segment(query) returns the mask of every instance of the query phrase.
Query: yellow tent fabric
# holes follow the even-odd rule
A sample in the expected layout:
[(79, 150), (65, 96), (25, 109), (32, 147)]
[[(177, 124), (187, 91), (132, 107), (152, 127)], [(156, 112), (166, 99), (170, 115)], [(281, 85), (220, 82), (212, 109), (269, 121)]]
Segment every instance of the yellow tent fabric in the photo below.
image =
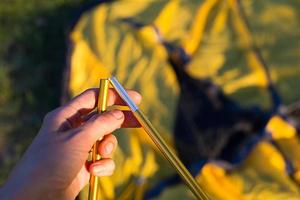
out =
[[(297, 13), (300, 3), (296, 0), (289, 0), (284, 3), (270, 0), (262, 1), (246, 0), (242, 2), (255, 33), (254, 35), (245, 22), (237, 6), (238, 0), (163, 0), (159, 1), (153, 0), (138, 1), (132, 0), (123, 0), (102, 4), (83, 14), (71, 34), (72, 50), (70, 61), (70, 78), (68, 89), (73, 96), (90, 87), (98, 87), (98, 79), (115, 75), (125, 87), (135, 89), (141, 93), (143, 97), (141, 108), (169, 143), (173, 144), (171, 136), (179, 91), (179, 87), (173, 70), (169, 63), (166, 50), (161, 43), (161, 37), (165, 40), (181, 46), (192, 58), (187, 67), (187, 72), (193, 77), (210, 79), (219, 86), (232, 98), (244, 105), (257, 104), (266, 108), (270, 107), (269, 96), (265, 89), (268, 85), (268, 78), (262, 68), (262, 64), (251, 46), (256, 43), (265, 48), (263, 53), (271, 67), (271, 78), (288, 97), (284, 97), (285, 102), (289, 103), (300, 97), (292, 91), (296, 89), (295, 78), (300, 72), (300, 65), (294, 61), (300, 57), (299, 46), (300, 41), (296, 37), (300, 32), (300, 18)], [(296, 167), (295, 181), (286, 175), (283, 155), (267, 141), (263, 141), (256, 145), (242, 165), (228, 172), (219, 162), (211, 162), (205, 165), (197, 177), (200, 183), (214, 199), (300, 199), (298, 185), (300, 177), (299, 166), (300, 159), (296, 152), (300, 148), (295, 130), (287, 124), (280, 117), (276, 116), (270, 120), (267, 129), (282, 148), (284, 153)], [(117, 166), (116, 173), (111, 177), (101, 178), (101, 199), (141, 199), (144, 189), (170, 174), (176, 173), (157, 155), (147, 135), (141, 129), (119, 130), (116, 134), (120, 145), (115, 156)], [(193, 199), (193, 196), (184, 185), (177, 185), (166, 190), (158, 199)], [(138, 29), (123, 21), (129, 18), (146, 26)], [(281, 48), (285, 41), (283, 35), (289, 38), (289, 51), (289, 55), (282, 55), (286, 50)], [(82, 193), (82, 199), (86, 198), (86, 193)]]

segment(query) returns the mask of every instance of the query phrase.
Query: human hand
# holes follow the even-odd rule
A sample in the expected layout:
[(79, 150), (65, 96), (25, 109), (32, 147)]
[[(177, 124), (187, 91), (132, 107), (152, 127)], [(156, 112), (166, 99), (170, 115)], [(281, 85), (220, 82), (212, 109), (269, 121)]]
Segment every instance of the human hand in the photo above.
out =
[[(89, 172), (97, 176), (107, 176), (113, 173), (115, 166), (111, 157), (113, 152), (117, 145), (116, 137), (110, 133), (121, 127), (137, 127), (138, 123), (133, 116), (131, 112), (127, 111), (114, 110), (106, 112), (102, 114), (91, 114), (97, 103), (98, 89), (89, 89), (78, 96), (65, 105), (58, 108), (47, 114), (44, 120), (41, 128), (38, 134), (24, 155), (19, 163), (12, 172), (3, 188), (0, 191), (0, 199), (74, 199), (82, 188), (88, 183), (90, 175)], [(98, 151), (102, 158), (101, 160), (94, 163), (87, 167), (86, 162), (87, 156), (93, 145), (99, 138), (103, 138), (99, 145)], [(120, 105), (124, 104), (115, 91), (111, 89), (109, 91), (108, 105)], [(127, 92), (138, 105), (142, 97), (136, 92), (132, 91)]]

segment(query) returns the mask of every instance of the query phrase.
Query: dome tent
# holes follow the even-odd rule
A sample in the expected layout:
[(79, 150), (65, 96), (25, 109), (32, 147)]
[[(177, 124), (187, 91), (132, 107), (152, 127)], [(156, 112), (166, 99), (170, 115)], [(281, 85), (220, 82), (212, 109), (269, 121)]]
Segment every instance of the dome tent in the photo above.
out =
[[(109, 77), (112, 73), (128, 88), (133, 88), (139, 91), (143, 97), (142, 109), (171, 145), (172, 143), (182, 160), (194, 171), (200, 184), (214, 199), (280, 199), (284, 198), (297, 199), (299, 195), (297, 173), (299, 158), (296, 153), (299, 147), (296, 128), (291, 125), (289, 116), (282, 112), (282, 102), (277, 93), (282, 93), (280, 85), (285, 83), (284, 92), (289, 94), (288, 99), (282, 99), (287, 103), (300, 97), (298, 93), (292, 92), (295, 88), (294, 83), (300, 66), (296, 66), (297, 54), (286, 55), (282, 54), (281, 46), (284, 40), (283, 35), (289, 37), (293, 44), (288, 49), (296, 52), (298, 41), (294, 35), (299, 34), (299, 28), (288, 29), (300, 23), (292, 5), (298, 3), (291, 0), (284, 5), (270, 1), (259, 2), (227, 0), (185, 1), (181, 0), (167, 1), (145, 1), (137, 3), (132, 0), (106, 2), (83, 14), (71, 34), (72, 45), (68, 89), (72, 96), (89, 87), (97, 87), (99, 79)], [(108, 178), (101, 178), (101, 194), (104, 199), (139, 199), (155, 197), (159, 199), (193, 199), (192, 194), (172, 176), (175, 172), (156, 154), (155, 148), (142, 130), (123, 130), (116, 133), (120, 144), (115, 156), (117, 167), (115, 175)], [(280, 16), (276, 22), (270, 19), (269, 6)], [(277, 32), (279, 28), (281, 31), (267, 38), (268, 31)], [(263, 45), (268, 54), (259, 49)], [(281, 64), (286, 58), (292, 61)]]

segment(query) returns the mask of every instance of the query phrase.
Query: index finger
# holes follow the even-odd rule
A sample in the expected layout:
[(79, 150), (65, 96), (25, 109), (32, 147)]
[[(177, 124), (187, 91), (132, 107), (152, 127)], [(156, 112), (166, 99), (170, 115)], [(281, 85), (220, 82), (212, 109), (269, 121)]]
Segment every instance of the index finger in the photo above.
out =
[[(93, 110), (97, 105), (98, 96), (99, 90), (98, 88), (91, 88), (82, 93), (73, 99), (63, 107), (68, 108), (68, 107), (72, 108), (71, 113), (68, 113), (69, 117), (76, 113), (73, 112), (78, 112), (82, 115), (87, 114)], [(126, 103), (122, 100), (118, 94), (114, 89), (110, 88), (108, 91), (108, 106), (115, 105), (126, 105)], [(137, 92), (133, 90), (127, 90), (128, 94), (136, 104), (139, 104), (141, 100), (141, 95)]]
[[(76, 127), (81, 124), (82, 116), (89, 114), (93, 110), (94, 110), (97, 105), (98, 96), (99, 90), (98, 88), (91, 88), (82, 93), (74, 98), (69, 102), (65, 105), (49, 113), (48, 113), (46, 117), (47, 121), (51, 122), (51, 126), (53, 130), (64, 130)], [(114, 105), (126, 105), (124, 101), (122, 100), (114, 89), (109, 89), (108, 93), (108, 106)], [(141, 95), (133, 90), (126, 90), (135, 103), (139, 104), (141, 100)]]
[[(108, 92), (109, 93), (108, 102), (108, 106), (115, 105), (128, 105), (122, 100), (124, 99), (121, 99), (119, 95), (116, 91), (115, 89), (110, 88)], [(126, 90), (126, 91), (128, 94), (136, 104), (138, 104), (140, 103), (142, 98), (140, 94), (137, 92), (133, 90)]]

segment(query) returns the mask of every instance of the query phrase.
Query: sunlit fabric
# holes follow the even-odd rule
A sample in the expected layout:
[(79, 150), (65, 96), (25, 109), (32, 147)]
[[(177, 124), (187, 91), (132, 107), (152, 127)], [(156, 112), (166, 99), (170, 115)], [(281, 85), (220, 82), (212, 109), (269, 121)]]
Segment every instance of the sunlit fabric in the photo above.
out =
[[(258, 1), (252, 0), (164, 0), (160, 1), (152, 0), (143, 1), (124, 0), (104, 3), (83, 14), (71, 33), (71, 47), (68, 89), (72, 97), (89, 87), (98, 87), (99, 79), (114, 75), (127, 88), (132, 88), (140, 92), (143, 97), (141, 108), (150, 120), (168, 142), (175, 149), (182, 160), (197, 178), (201, 186), (215, 199), (299, 199), (300, 168), (299, 143), (297, 125), (285, 106), (299, 99), (300, 47), (300, 18), (297, 10), (300, 6), (299, 1), (291, 0), (280, 2), (273, 0)], [(116, 131), (119, 144), (115, 157), (117, 167), (114, 176), (101, 178), (100, 191), (101, 199), (189, 199), (194, 199), (193, 194), (181, 183), (174, 170), (159, 155), (147, 135), (140, 128)], [(83, 192), (80, 197), (85, 200), (87, 193)]]

